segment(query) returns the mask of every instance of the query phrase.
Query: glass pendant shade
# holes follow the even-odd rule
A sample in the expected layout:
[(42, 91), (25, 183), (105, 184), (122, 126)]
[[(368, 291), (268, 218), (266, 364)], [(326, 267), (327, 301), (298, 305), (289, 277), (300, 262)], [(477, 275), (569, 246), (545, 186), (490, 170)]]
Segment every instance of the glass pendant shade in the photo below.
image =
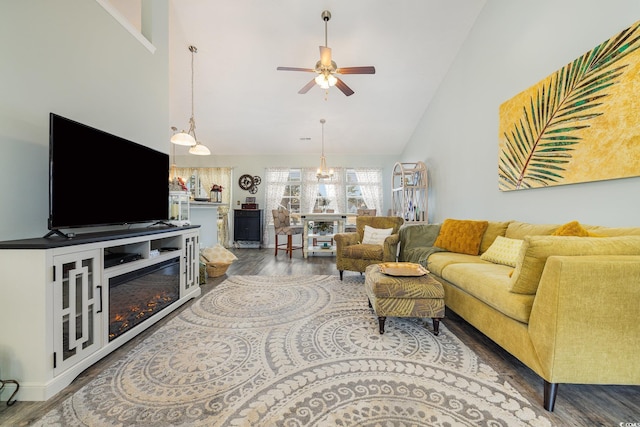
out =
[(191, 53), (191, 116), (189, 122), (189, 129), (187, 132), (183, 131), (172, 136), (170, 140), (173, 144), (186, 146), (190, 146), (189, 153), (197, 155), (209, 155), (211, 154), (210, 150), (199, 142), (197, 140), (195, 129), (196, 128), (194, 114), (194, 54), (198, 52), (196, 46), (188, 46)]
[(324, 154), (324, 124), (326, 121), (325, 119), (321, 119), (320, 121), (322, 125), (322, 150), (321, 155), (320, 166), (317, 170), (316, 176), (318, 180), (332, 178), (334, 174), (333, 169), (328, 169), (326, 163), (326, 158)]
[(198, 142), (189, 149), (189, 153), (195, 155), (210, 155), (211, 153), (209, 149), (205, 146)]
[(183, 131), (182, 132), (174, 134), (171, 138), (170, 142), (177, 145), (188, 146), (192, 146), (196, 144), (196, 140), (189, 134)]

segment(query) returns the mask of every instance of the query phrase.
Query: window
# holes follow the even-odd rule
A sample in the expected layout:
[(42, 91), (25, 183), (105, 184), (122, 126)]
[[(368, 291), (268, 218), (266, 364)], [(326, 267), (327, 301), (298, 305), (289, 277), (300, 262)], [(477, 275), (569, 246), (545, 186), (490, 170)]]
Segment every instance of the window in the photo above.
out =
[(300, 201), (302, 184), (301, 175), (301, 169), (290, 169), (281, 199), (279, 204), (284, 207), (290, 212), (299, 213), (301, 212), (301, 199)]
[[(382, 170), (377, 168), (334, 168), (335, 174), (331, 180), (324, 180), (318, 181), (315, 175), (315, 169), (307, 168), (267, 168), (265, 174), (266, 196), (265, 234), (264, 241), (268, 243), (268, 232), (272, 230), (273, 218), (270, 211), (282, 206), (292, 213), (301, 213), (331, 209), (338, 213), (356, 214), (359, 208), (375, 209), (380, 213), (382, 208)], [(292, 216), (292, 223), (297, 220)]]
[(357, 213), (357, 209), (376, 209), (377, 213), (382, 211), (382, 173), (381, 169), (363, 168), (346, 169), (346, 213)]

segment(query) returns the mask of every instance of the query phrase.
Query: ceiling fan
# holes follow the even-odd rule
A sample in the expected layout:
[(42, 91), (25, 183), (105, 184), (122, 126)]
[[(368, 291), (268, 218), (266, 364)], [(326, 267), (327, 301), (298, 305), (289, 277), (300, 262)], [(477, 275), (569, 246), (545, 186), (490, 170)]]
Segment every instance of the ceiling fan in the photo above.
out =
[(298, 91), (299, 94), (305, 94), (316, 84), (325, 89), (335, 85), (339, 89), (347, 96), (351, 95), (355, 92), (334, 74), (375, 74), (375, 67), (371, 66), (348, 67), (338, 68), (336, 64), (331, 57), (331, 48), (327, 47), (327, 23), (331, 18), (331, 14), (327, 9), (320, 14), (325, 24), (325, 46), (320, 46), (320, 59), (316, 64), (315, 68), (281, 67), (277, 67), (277, 70), (292, 71), (314, 72), (318, 75)]

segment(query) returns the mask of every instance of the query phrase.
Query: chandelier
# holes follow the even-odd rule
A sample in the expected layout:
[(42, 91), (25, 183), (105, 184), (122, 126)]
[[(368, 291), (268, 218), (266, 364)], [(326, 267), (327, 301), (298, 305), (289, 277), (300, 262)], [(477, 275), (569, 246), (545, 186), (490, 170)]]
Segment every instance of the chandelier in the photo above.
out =
[(317, 170), (316, 176), (318, 180), (323, 179), (329, 179), (333, 177), (334, 173), (333, 169), (328, 169), (326, 163), (326, 158), (324, 154), (324, 125), (326, 121), (325, 119), (320, 119), (320, 123), (322, 124), (322, 149), (321, 153), (320, 166)]
[(175, 133), (171, 138), (171, 142), (177, 145), (190, 146), (189, 153), (196, 155), (210, 155), (211, 153), (209, 149), (198, 141), (196, 136), (195, 129), (196, 127), (194, 115), (194, 54), (197, 53), (197, 48), (192, 45), (188, 47), (191, 53), (191, 116), (189, 120), (189, 129), (186, 133), (183, 129), (180, 133)]

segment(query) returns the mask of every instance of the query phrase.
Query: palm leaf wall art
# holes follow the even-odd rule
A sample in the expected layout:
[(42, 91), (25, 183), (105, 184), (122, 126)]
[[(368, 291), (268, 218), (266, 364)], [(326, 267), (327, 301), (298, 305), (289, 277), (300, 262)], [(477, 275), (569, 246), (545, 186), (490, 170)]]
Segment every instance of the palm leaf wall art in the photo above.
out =
[(581, 56), (535, 85), (500, 106), (499, 155), (498, 162), (499, 190), (506, 191), (635, 176), (640, 176), (640, 76), (640, 21)]

